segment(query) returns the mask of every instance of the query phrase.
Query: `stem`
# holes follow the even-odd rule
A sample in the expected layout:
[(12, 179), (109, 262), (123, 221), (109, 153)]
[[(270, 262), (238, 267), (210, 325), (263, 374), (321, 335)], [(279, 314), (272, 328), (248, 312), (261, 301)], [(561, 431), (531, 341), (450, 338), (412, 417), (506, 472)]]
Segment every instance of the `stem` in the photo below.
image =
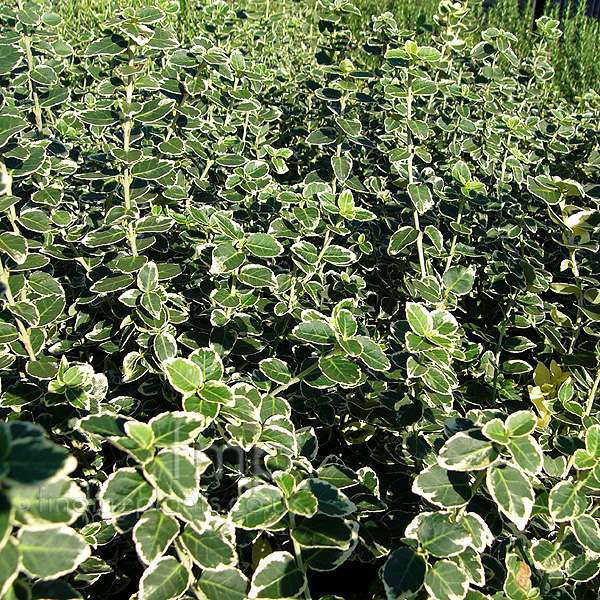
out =
[(598, 368), (594, 382), (592, 387), (589, 393), (586, 404), (586, 413), (585, 411), (586, 416), (590, 416), (595, 398), (600, 382), (600, 368)]
[(505, 314), (502, 322), (500, 334), (496, 348), (495, 355), (494, 376), (492, 386), (492, 404), (494, 404), (497, 393), (497, 380), (499, 369), (499, 363), (502, 343), (508, 324), (508, 319), (516, 299), (516, 293), (511, 299), (506, 313)]
[[(458, 232), (454, 232), (449, 255), (447, 261), (445, 269), (446, 271), (450, 268), (455, 252), (458, 235)], [(460, 224), (462, 217), (462, 215), (466, 201), (464, 197), (461, 197), (459, 204), (459, 209), (456, 222), (458, 224)]]
[[(280, 386), (268, 395), (274, 397), (278, 395), (293, 385), (300, 382), (305, 376), (315, 371), (318, 367), (318, 359), (314, 364), (309, 367), (301, 372), (296, 376), (292, 378), (289, 382)], [(324, 358), (332, 358), (340, 353), (340, 349), (336, 348), (326, 355)]]
[[(8, 171), (3, 160), (0, 159), (0, 194), (8, 196), (12, 196), (12, 176)], [(16, 219), (17, 219), (14, 205), (9, 206), (8, 216), (12, 226), (14, 233), (20, 235), (20, 231), (17, 224)]]
[[(295, 539), (292, 536), (292, 541), (297, 564), (300, 570), (304, 573), (306, 572), (303, 561), (301, 552), (301, 548)], [(289, 514), (290, 526), (291, 530), (295, 529), (296, 525), (295, 520), (295, 515), (290, 511)], [(306, 600), (312, 600), (309, 588), (307, 583), (303, 591), (303, 595)]]
[(249, 112), (247, 112), (245, 117), (243, 129), (243, 134), (241, 142), (241, 153), (243, 154), (246, 142), (248, 128), (249, 116)]
[[(36, 357), (32, 347), (30, 336), (28, 331), (21, 319), (15, 316), (15, 321), (20, 334), (20, 339), (31, 361), (37, 361)], [(8, 282), (8, 275), (3, 266), (0, 263), (0, 282), (4, 284), (5, 288), (5, 295), (9, 306), (15, 306), (16, 304)]]
[[(583, 293), (581, 287), (580, 274), (576, 259), (576, 250), (571, 248), (569, 250), (572, 273), (573, 273), (578, 290), (577, 299), (577, 316), (572, 339), (569, 349), (569, 353), (570, 355), (573, 351), (583, 325), (583, 313), (582, 309), (583, 305)], [(573, 234), (569, 229), (568, 235), (568, 239), (570, 246), (573, 242)]]
[(497, 193), (498, 199), (500, 199), (501, 187), (504, 182), (504, 178), (506, 173), (506, 167), (507, 163), (508, 153), (509, 146), (511, 142), (511, 136), (509, 133), (507, 140), (502, 166), (501, 173), (501, 177), (499, 181), (498, 180)]
[[(126, 232), (133, 256), (138, 256), (136, 241), (136, 237), (130, 215), (131, 207), (130, 187), (131, 183), (131, 175), (129, 165), (123, 170), (123, 189), (125, 208), (128, 214), (126, 222), (127, 231)], [(133, 122), (129, 117), (123, 126), (123, 150), (127, 153), (130, 147), (130, 141)], [(126, 101), (128, 105), (132, 102), (134, 81), (133, 74), (129, 74), (126, 90)], [(134, 54), (132, 45), (128, 46), (129, 67), (134, 67)]]
[[(38, 135), (42, 130), (42, 116), (38, 93), (37, 92), (36, 83), (29, 77), (29, 88), (34, 104), (34, 113)], [(24, 41), (25, 48), (29, 72), (34, 69), (34, 61), (31, 46), (31, 40), (27, 24), (23, 25)], [(23, 10), (24, 6), (23, 0), (17, 0), (18, 8), (19, 10)]]
[[(413, 154), (413, 145), (412, 132), (408, 124), (412, 117), (412, 76), (409, 69), (408, 78), (407, 101), (407, 123), (406, 130), (408, 149), (408, 164), (407, 162), (409, 186), (414, 183), (413, 166), (414, 155)], [(421, 278), (425, 278), (427, 274), (423, 246), (423, 235), (420, 228), (419, 214), (417, 208), (411, 200), (413, 210), (414, 226), (418, 232), (418, 236), (416, 242), (419, 256), (419, 260), (421, 272)]]

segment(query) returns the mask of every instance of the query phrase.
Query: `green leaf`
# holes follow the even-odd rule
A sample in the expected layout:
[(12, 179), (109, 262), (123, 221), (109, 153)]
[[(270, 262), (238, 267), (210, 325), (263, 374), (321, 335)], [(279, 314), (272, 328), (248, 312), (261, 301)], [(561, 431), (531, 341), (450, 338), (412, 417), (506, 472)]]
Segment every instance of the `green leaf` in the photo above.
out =
[(267, 234), (256, 233), (249, 236), (246, 241), (245, 246), (253, 255), (262, 258), (273, 258), (280, 255), (284, 249), (282, 245), (272, 236)]
[(408, 302), (406, 305), (406, 314), (409, 325), (416, 334), (421, 336), (425, 336), (433, 330), (433, 320), (430, 313), (426, 308), (419, 304)]
[(38, 65), (29, 72), (29, 76), (35, 83), (39, 85), (48, 87), (57, 85), (58, 80), (57, 75), (53, 68), (47, 65)]
[(118, 122), (119, 114), (115, 111), (100, 109), (95, 110), (86, 110), (79, 113), (78, 118), (84, 123), (90, 125), (102, 127), (114, 126)]
[(455, 180), (459, 182), (462, 186), (466, 186), (471, 180), (471, 173), (469, 168), (467, 164), (463, 161), (459, 160), (454, 166), (452, 170), (452, 175)]
[(293, 493), (289, 497), (284, 499), (288, 510), (298, 515), (305, 517), (311, 517), (317, 512), (318, 504), (318, 500), (314, 494), (307, 490), (302, 489)]
[(466, 573), (460, 569), (457, 565), (450, 561), (446, 560), (440, 560), (426, 573), (424, 585), (433, 600), (462, 600), (467, 594), (469, 587), (469, 583)]
[(533, 195), (543, 200), (550, 205), (558, 204), (561, 198), (561, 194), (551, 179), (545, 176), (541, 176), (534, 178), (530, 176), (527, 179), (527, 188)]
[(238, 275), (238, 280), (242, 283), (254, 288), (269, 287), (276, 287), (277, 283), (272, 270), (267, 267), (259, 265), (250, 264), (242, 267)]
[(18, 575), (20, 570), (21, 558), (17, 541), (11, 537), (0, 551), (0, 597), (5, 598), (5, 595)]
[(19, 224), (20, 224), (27, 229), (36, 233), (45, 233), (53, 229), (52, 223), (49, 217), (44, 211), (36, 209), (26, 209), (21, 211), (18, 220)]
[(319, 367), (323, 374), (331, 380), (345, 387), (352, 387), (358, 384), (361, 378), (361, 370), (355, 363), (339, 355), (328, 358), (321, 357), (319, 360)]
[(419, 232), (413, 227), (407, 226), (403, 226), (396, 231), (391, 237), (388, 247), (388, 252), (391, 256), (397, 254), (406, 247), (416, 241), (419, 236)]
[(345, 340), (354, 336), (358, 328), (356, 321), (352, 313), (346, 309), (341, 309), (334, 314), (334, 324), (337, 331), (341, 336)]
[(587, 430), (585, 436), (585, 443), (586, 449), (589, 455), (598, 460), (600, 460), (600, 425), (596, 424), (592, 424)]
[(418, 97), (421, 96), (430, 96), (436, 94), (438, 90), (437, 84), (433, 81), (429, 79), (422, 78), (418, 78), (413, 80), (411, 86), (413, 94)]
[(157, 558), (163, 555), (174, 539), (179, 532), (179, 526), (176, 520), (157, 509), (146, 510), (133, 529), (132, 535), (138, 556), (145, 564), (149, 564)]
[(348, 119), (340, 117), (336, 117), (336, 121), (341, 130), (345, 133), (350, 137), (356, 137), (361, 134), (362, 126), (360, 121), (356, 119)]
[(0, 233), (0, 251), (7, 253), (17, 264), (23, 264), (27, 257), (27, 252), (28, 248), (26, 239), (20, 235), (9, 232)]
[(161, 178), (168, 174), (173, 170), (174, 166), (172, 162), (155, 158), (152, 158), (140, 161), (133, 165), (131, 169), (131, 175), (139, 179), (146, 180), (156, 180)]
[(99, 294), (106, 294), (122, 290), (128, 288), (134, 280), (130, 275), (123, 274), (121, 275), (109, 275), (97, 281), (90, 287), (90, 291)]
[(505, 427), (506, 427), (510, 436), (514, 438), (516, 437), (525, 436), (533, 432), (537, 424), (537, 417), (530, 411), (518, 411), (508, 416), (505, 423)]
[(189, 552), (194, 562), (203, 569), (211, 569), (234, 566), (238, 560), (237, 554), (231, 543), (217, 531), (207, 528), (200, 531), (187, 524), (179, 539)]
[(263, 359), (259, 364), (259, 367), (263, 374), (271, 380), (282, 385), (288, 384), (292, 377), (288, 364), (277, 358)]
[(276, 551), (261, 559), (253, 575), (248, 598), (270, 598), (274, 599), (287, 598), (294, 598), (302, 592), (306, 585), (306, 578), (304, 574), (297, 566), (294, 557), (287, 552)]
[(444, 274), (442, 280), (444, 286), (447, 292), (451, 292), (457, 295), (464, 295), (469, 293), (472, 289), (475, 277), (474, 271), (461, 266), (455, 266), (447, 270)]
[[(0, 147), (4, 146), (9, 139), (29, 126), (26, 120), (16, 116), (10, 115), (0, 115)], [(19, 62), (21, 55), (19, 52), (17, 63)], [(17, 52), (12, 55), (17, 58)], [(0, 66), (4, 66), (4, 64), (0, 62)]]
[[(229, 406), (233, 404), (233, 395), (228, 386), (220, 382), (214, 381), (207, 381), (202, 388), (197, 391), (197, 396), (209, 403), (216, 404), (224, 404)], [(185, 406), (186, 410), (191, 411), (193, 404), (186, 404)], [(197, 412), (203, 413), (199, 409)]]
[(571, 525), (578, 540), (583, 546), (596, 554), (600, 554), (600, 529), (596, 519), (589, 515), (582, 514), (571, 521)]
[(324, 261), (337, 266), (346, 266), (355, 262), (357, 258), (355, 253), (343, 247), (335, 245), (331, 245), (326, 248), (322, 254), (322, 258)]
[(195, 502), (198, 496), (198, 481), (196, 468), (193, 459), (193, 449), (186, 453), (182, 450), (165, 449), (160, 451), (152, 460), (144, 465), (144, 471), (147, 476), (158, 489), (170, 496), (174, 496), (189, 502)]
[(198, 581), (198, 586), (208, 600), (244, 600), (247, 598), (248, 580), (242, 572), (234, 568), (221, 568), (217, 570), (204, 569)]
[(475, 513), (463, 513), (463, 514), (458, 521), (462, 527), (470, 533), (472, 539), (471, 546), (478, 552), (483, 552), (485, 548), (493, 543), (494, 538), (487, 524), (479, 514)]
[(238, 499), (230, 512), (230, 517), (235, 525), (244, 529), (259, 529), (266, 528), (278, 522), (287, 512), (282, 493), (278, 488), (270, 485), (261, 485), (250, 489), (243, 493)]
[(424, 184), (409, 184), (407, 188), (408, 193), (418, 213), (423, 214), (433, 207), (434, 203), (428, 186)]
[(312, 145), (328, 145), (334, 143), (336, 140), (336, 131), (332, 128), (325, 127), (311, 132), (306, 138), (306, 143)]
[(11, 451), (5, 463), (5, 477), (15, 485), (31, 485), (46, 481), (56, 480), (73, 471), (77, 465), (76, 459), (68, 454), (67, 449), (51, 442), (44, 437), (22, 437), (24, 438), (13, 439), (11, 445)]
[[(353, 163), (352, 159), (347, 156), (331, 156), (331, 163), (334, 174), (336, 178), (340, 183), (344, 183), (348, 178), (351, 172)], [(354, 205), (353, 201), (351, 207), (344, 201), (342, 201), (340, 196), (339, 204), (340, 208), (340, 213), (343, 216), (353, 213)], [(345, 207), (342, 211), (342, 204)]]
[(189, 357), (190, 360), (200, 367), (204, 380), (208, 382), (212, 380), (219, 381), (223, 375), (224, 372), (223, 363), (217, 352), (212, 348), (197, 348)]
[(532, 436), (522, 436), (511, 439), (508, 445), (508, 448), (516, 464), (523, 470), (531, 475), (536, 475), (540, 473), (543, 465), (543, 453), (541, 448)]
[(142, 266), (137, 275), (137, 284), (139, 289), (144, 292), (154, 292), (158, 287), (159, 276), (157, 267), (154, 262), (148, 262)]
[(425, 62), (436, 62), (442, 57), (442, 53), (438, 50), (432, 47), (426, 46), (420, 46), (417, 51), (417, 58)]
[(183, 501), (173, 497), (164, 499), (161, 509), (165, 514), (173, 515), (179, 519), (194, 526), (199, 532), (205, 527), (210, 516), (211, 509), (206, 498), (199, 494), (197, 501), (193, 503), (189, 501)]
[(587, 505), (587, 499), (584, 493), (582, 493), (576, 485), (568, 481), (559, 481), (552, 489), (549, 494), (549, 508), (550, 514), (556, 522), (568, 521), (577, 518), (585, 512)]
[(356, 505), (344, 494), (336, 487), (330, 483), (316, 478), (310, 478), (303, 481), (297, 489), (309, 491), (318, 500), (318, 505), (317, 509), (318, 513), (333, 517), (340, 517), (349, 515), (357, 509)]
[(317, 345), (331, 345), (335, 344), (336, 338), (334, 330), (327, 324), (321, 321), (310, 321), (301, 323), (293, 329), (292, 335), (303, 341)]
[(176, 357), (177, 351), (177, 344), (176, 340), (172, 334), (166, 332), (162, 332), (157, 334), (153, 341), (153, 345), (154, 351), (159, 362), (163, 363), (171, 359)]
[[(23, 57), (23, 53), (19, 49), (12, 46), (3, 46), (1, 55), (0, 56), (0, 75), (6, 75), (12, 72), (20, 63)], [(3, 120), (7, 117), (10, 119), (16, 119), (19, 117), (4, 115), (0, 117), (0, 147), (4, 145), (10, 135), (6, 137), (5, 129), (7, 126), (7, 122)]]
[[(356, 209), (353, 196), (351, 190), (345, 189), (340, 194), (338, 198), (338, 206), (340, 215), (346, 219), (358, 219), (361, 214), (367, 212), (360, 209)], [(348, 157), (346, 160), (352, 161)], [(352, 163), (350, 161), (350, 168)]]
[(44, 483), (42, 487), (32, 486), (21, 486), (13, 488), (9, 493), (11, 502), (16, 508), (16, 521), (30, 527), (45, 527), (49, 525), (71, 524), (79, 518), (89, 502), (85, 495), (75, 482), (69, 479), (63, 479), (50, 483)]
[(175, 600), (183, 595), (189, 587), (190, 581), (190, 577), (186, 569), (173, 556), (168, 556), (159, 558), (148, 567), (142, 576), (139, 585), (139, 600)]
[(422, 496), (432, 503), (443, 508), (454, 508), (465, 506), (470, 500), (472, 495), (469, 477), (466, 473), (448, 471), (437, 465), (433, 465), (421, 472), (413, 482), (412, 491)]
[(499, 456), (498, 452), (490, 441), (486, 439), (469, 432), (459, 432), (451, 437), (444, 445), (440, 451), (438, 457), (438, 461), (441, 466), (447, 469), (455, 471), (465, 471), (482, 470), (495, 463)]
[(116, 244), (120, 241), (126, 239), (126, 233), (121, 227), (113, 226), (108, 229), (89, 232), (84, 238), (83, 242), (88, 248), (93, 248)]
[(423, 555), (419, 554), (411, 547), (404, 546), (392, 552), (380, 571), (380, 576), (384, 586), (387, 600), (402, 600), (414, 597), (419, 590), (423, 587), (427, 570), (427, 563)]
[(197, 437), (199, 433), (207, 427), (208, 423), (207, 418), (200, 413), (175, 411), (163, 413), (153, 418), (148, 422), (154, 434), (154, 445), (157, 447), (167, 447), (172, 446), (187, 445)]
[(496, 418), (486, 423), (482, 429), (483, 435), (489, 439), (499, 444), (505, 445), (509, 443), (510, 439), (510, 435), (501, 419)]
[(153, 487), (133, 468), (125, 467), (117, 470), (105, 481), (100, 490), (100, 504), (103, 518), (108, 519), (141, 511), (149, 507), (154, 501), (156, 497)]
[(369, 338), (361, 335), (358, 335), (353, 338), (360, 343), (362, 350), (359, 355), (359, 358), (370, 368), (375, 371), (386, 371), (390, 369), (391, 365), (389, 360), (379, 345)]
[(132, 421), (128, 421), (124, 424), (124, 428), (127, 435), (138, 443), (141, 448), (145, 449), (149, 449), (153, 447), (155, 439), (153, 429), (147, 424), (142, 422)]
[(31, 326), (35, 326), (39, 324), (40, 318), (39, 312), (35, 304), (27, 301), (19, 301), (12, 305), (9, 304), (7, 308), (12, 314), (21, 319)]
[(17, 327), (9, 323), (0, 323), (0, 343), (5, 344), (17, 340), (19, 337), (19, 333)]
[(316, 264), (318, 260), (319, 253), (317, 249), (312, 243), (305, 241), (301, 241), (292, 245), (291, 249), (293, 253), (297, 256), (302, 260), (310, 264)]
[(144, 124), (156, 123), (160, 121), (171, 112), (175, 104), (174, 100), (162, 97), (145, 102), (142, 106), (141, 111), (136, 114), (134, 118)]
[(493, 499), (503, 514), (516, 525), (519, 530), (524, 530), (531, 515), (534, 503), (534, 495), (530, 480), (520, 469), (509, 464), (502, 464), (488, 469), (486, 476), (486, 485)]
[(461, 527), (448, 513), (421, 513), (406, 527), (405, 534), (406, 538), (418, 540), (423, 548), (435, 557), (448, 557), (457, 555), (470, 545), (472, 540), (469, 532)]
[(18, 538), (23, 568), (29, 576), (39, 579), (53, 579), (73, 571), (90, 556), (90, 548), (82, 536), (73, 529), (66, 526), (57, 526), (38, 530), (34, 529), (21, 529)]
[(163, 363), (163, 367), (166, 372), (170, 383), (174, 389), (184, 394), (191, 394), (197, 391), (199, 387), (203, 384), (203, 379), (202, 372), (199, 366), (189, 359), (179, 358), (175, 358)]
[(561, 547), (554, 547), (554, 544), (547, 540), (543, 539), (541, 540), (534, 540), (531, 549), (531, 554), (535, 567), (541, 570), (548, 571), (556, 571), (562, 567), (564, 559), (561, 555)]
[(305, 519), (290, 531), (292, 537), (302, 548), (336, 548), (342, 550), (348, 549), (352, 544), (355, 534), (356, 523), (351, 521), (341, 519), (318, 514), (311, 518)]

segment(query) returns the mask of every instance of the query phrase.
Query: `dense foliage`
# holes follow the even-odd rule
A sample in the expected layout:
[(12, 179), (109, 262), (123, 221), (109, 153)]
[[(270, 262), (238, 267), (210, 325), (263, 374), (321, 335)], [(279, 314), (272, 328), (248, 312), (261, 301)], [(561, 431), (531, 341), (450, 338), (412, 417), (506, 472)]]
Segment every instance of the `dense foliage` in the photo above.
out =
[(21, 1), (2, 10), (0, 128), (0, 281), (3, 291), (0, 331), (0, 597), (11, 599), (137, 597), (141, 600), (344, 597), (365, 599), (510, 600), (597, 598), (600, 560), (599, 306), (600, 95), (591, 89), (572, 105), (556, 94), (549, 46), (561, 36), (558, 20), (538, 20), (535, 50), (523, 60), (513, 50), (518, 38), (501, 28), (480, 29), (464, 4), (442, 0), (433, 18), (404, 31), (389, 12), (377, 15), (358, 34), (345, 25), (361, 13), (348, 0), (320, 0), (316, 6), (284, 0), (232, 6), (223, 0), (206, 0), (195, 20), (201, 31), (184, 46), (175, 1), (109, 14), (102, 29), (76, 34), (49, 5)]

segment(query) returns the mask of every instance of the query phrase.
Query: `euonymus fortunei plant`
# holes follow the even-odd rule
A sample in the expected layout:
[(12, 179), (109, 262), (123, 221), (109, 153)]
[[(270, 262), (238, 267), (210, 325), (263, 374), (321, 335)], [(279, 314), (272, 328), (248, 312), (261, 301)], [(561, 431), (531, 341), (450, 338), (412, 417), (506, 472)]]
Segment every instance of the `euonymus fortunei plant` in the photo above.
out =
[(559, 22), (545, 17), (537, 22), (538, 43), (532, 56), (518, 56), (513, 33), (495, 28), (480, 30), (464, 3), (441, 0), (436, 18), (402, 31), (389, 11), (375, 16), (359, 35), (346, 24), (361, 12), (347, 0), (232, 2), (204, 0), (196, 5), (198, 36), (183, 40), (178, 2), (164, 0), (151, 7), (115, 9), (102, 26), (83, 32), (59, 5), (19, 1), (2, 5), (0, 40), (0, 281), (3, 291), (0, 321), (0, 597), (11, 599), (136, 597), (140, 600), (280, 598), (511, 600), (597, 598), (600, 561), (599, 302), (600, 95), (592, 89), (575, 106), (555, 94), (549, 42), (560, 37)]

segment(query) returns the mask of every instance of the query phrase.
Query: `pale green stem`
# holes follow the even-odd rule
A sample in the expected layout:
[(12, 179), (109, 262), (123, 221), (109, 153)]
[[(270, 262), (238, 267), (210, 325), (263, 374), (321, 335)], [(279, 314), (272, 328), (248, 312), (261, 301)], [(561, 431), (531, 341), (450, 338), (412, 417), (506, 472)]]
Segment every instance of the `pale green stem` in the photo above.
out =
[[(458, 232), (455, 232), (452, 239), (450, 251), (447, 261), (445, 270), (447, 271), (450, 267), (454, 257), (455, 253), (458, 236)], [(456, 222), (457, 224), (461, 223), (462, 216), (466, 200), (462, 196), (459, 202), (459, 209)]]
[(497, 195), (500, 200), (501, 189), (503, 182), (504, 184), (504, 179), (506, 171), (507, 161), (508, 155), (508, 151), (511, 140), (511, 135), (509, 134), (507, 139), (507, 143), (505, 149), (501, 172), (501, 177), (498, 182), (497, 189)]
[[(302, 557), (301, 548), (297, 541), (292, 537), (292, 541), (297, 564), (299, 569), (305, 574), (306, 573), (306, 569), (304, 565)], [(295, 520), (295, 516), (291, 511), (287, 514), (289, 515), (290, 525), (291, 530), (295, 529), (296, 525)], [(309, 588), (307, 583), (304, 589), (303, 594), (305, 600), (312, 600)]]
[[(15, 316), (15, 321), (20, 334), (20, 339), (31, 361), (37, 361), (31, 342), (29, 332), (21, 320), (21, 319)], [(0, 264), (0, 282), (4, 283), (6, 300), (10, 306), (15, 306), (16, 303), (12, 294), (8, 281), (8, 275), (1, 263)]]
[(589, 393), (586, 404), (586, 416), (590, 415), (592, 410), (594, 401), (597, 393), (600, 382), (600, 368), (596, 371), (596, 376), (592, 387)]
[[(128, 213), (131, 211), (131, 206), (130, 187), (132, 178), (129, 166), (123, 170), (123, 189), (125, 208)], [(129, 214), (126, 221), (127, 235), (133, 256), (138, 256), (136, 241), (136, 237), (132, 221)], [(128, 119), (123, 126), (123, 150), (127, 153), (130, 148), (130, 141), (133, 124), (132, 120)], [(126, 90), (126, 101), (129, 105), (132, 102), (134, 81), (132, 74), (129, 74)], [(131, 44), (128, 50), (129, 64), (132, 68), (134, 64), (134, 53)]]
[[(1, 188), (0, 193), (7, 196), (12, 196), (12, 176), (8, 171), (3, 160), (0, 160), (0, 184)], [(15, 234), (20, 234), (20, 231), (18, 227), (16, 213), (14, 205), (9, 206), (8, 216)]]
[[(576, 258), (576, 250), (570, 247), (569, 252), (570, 256), (572, 273), (573, 273), (578, 290), (577, 295), (577, 317), (569, 350), (569, 354), (573, 353), (575, 346), (583, 325), (583, 293), (581, 287), (580, 274)], [(573, 236), (571, 231), (569, 229), (568, 236), (569, 245), (573, 244)]]
[[(293, 385), (302, 381), (303, 378), (314, 371), (318, 368), (318, 360), (315, 363), (306, 369), (301, 372), (295, 377), (291, 378), (289, 382), (280, 386), (268, 395), (275, 397)], [(334, 357), (340, 353), (340, 349), (336, 348), (329, 353), (323, 357), (326, 359)]]
[(500, 358), (504, 336), (508, 325), (508, 320), (516, 299), (516, 294), (512, 297), (502, 322), (500, 334), (496, 348), (495, 356), (494, 373), (492, 388), (492, 405), (494, 404), (497, 393), (497, 379), (500, 366)]
[[(38, 133), (41, 133), (43, 124), (42, 118), (42, 114), (39, 99), (35, 82), (29, 77), (29, 88), (34, 104), (34, 114)], [(31, 39), (27, 26), (23, 24), (24, 42), (29, 72), (32, 71), (35, 67), (31, 46)], [(19, 10), (23, 10), (24, 6), (23, 0), (17, 0)]]
[[(413, 153), (414, 149), (413, 146), (412, 133), (408, 125), (408, 121), (412, 120), (412, 77), (409, 71), (408, 79), (407, 98), (407, 124), (406, 129), (408, 148), (408, 162), (407, 164), (409, 185), (414, 183), (413, 164), (414, 157)], [(420, 228), (420, 222), (417, 208), (412, 202), (413, 215), (415, 228), (418, 232), (418, 236), (416, 241), (422, 278), (426, 278), (427, 272), (423, 247), (423, 234)]]

